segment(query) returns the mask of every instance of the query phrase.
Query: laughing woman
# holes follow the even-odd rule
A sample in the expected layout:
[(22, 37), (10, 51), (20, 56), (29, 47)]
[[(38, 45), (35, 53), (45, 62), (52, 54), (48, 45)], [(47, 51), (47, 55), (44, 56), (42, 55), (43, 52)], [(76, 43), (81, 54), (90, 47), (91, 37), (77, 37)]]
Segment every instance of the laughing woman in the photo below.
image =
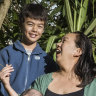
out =
[[(96, 74), (96, 66), (93, 57), (92, 50), (92, 46), (91, 42), (87, 36), (86, 36), (81, 32), (72, 32), (74, 33), (69, 33), (65, 35), (60, 43), (57, 43), (56, 56), (56, 60), (60, 68), (57, 72), (50, 73), (43, 75), (36, 79), (32, 87), (40, 92), (45, 96), (96, 96), (96, 78), (95, 80)], [(6, 78), (1, 80), (6, 86)], [(10, 88), (5, 86), (7, 91), (13, 92), (13, 93), (15, 92), (7, 89)], [(10, 86), (10, 85), (11, 84), (7, 85)]]
[(61, 42), (57, 44), (56, 56), (56, 60), (60, 68), (61, 69), (56, 72), (47, 74), (48, 75), (44, 75), (39, 78), (35, 80), (35, 82), (33, 86), (33, 88), (41, 92), (45, 96), (96, 96), (96, 78), (95, 80), (96, 72), (96, 66), (93, 57), (92, 50), (92, 46), (91, 41), (87, 38), (89, 37), (85, 36), (82, 32), (73, 32), (75, 33), (71, 33), (67, 34), (63, 37)]

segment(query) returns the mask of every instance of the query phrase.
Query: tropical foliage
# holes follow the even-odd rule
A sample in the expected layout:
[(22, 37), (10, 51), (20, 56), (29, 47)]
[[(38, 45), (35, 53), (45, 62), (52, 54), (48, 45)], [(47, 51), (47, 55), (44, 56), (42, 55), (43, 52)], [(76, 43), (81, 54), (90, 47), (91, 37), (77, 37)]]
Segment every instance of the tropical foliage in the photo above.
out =
[(2, 48), (8, 45), (9, 42), (8, 41), (12, 40), (12, 42), (17, 41), (15, 40), (20, 39), (20, 35), (21, 35), (18, 22), (18, 15), (21, 9), (24, 5), (25, 4), (34, 2), (36, 3), (40, 3), (48, 9), (49, 14), (48, 21), (46, 26), (45, 31), (42, 37), (39, 41), (39, 42), (41, 46), (45, 51), (51, 55), (53, 55), (54, 53), (54, 58), (55, 60), (55, 55), (56, 42), (65, 34), (69, 32), (79, 31), (83, 31), (86, 35), (88, 35), (91, 40), (92, 40), (93, 46), (93, 52), (95, 60), (96, 60), (96, 0), (13, 0), (10, 7), (9, 11), (5, 19), (1, 29), (0, 32), (0, 47)]
[[(93, 0), (93, 3), (91, 0), (91, 2), (88, 0), (64, 0), (64, 2), (63, 2), (60, 0), (58, 1), (62, 2), (61, 5), (59, 5), (61, 8), (59, 11), (60, 15), (59, 13), (59, 16), (63, 17), (58, 20), (58, 21), (62, 19), (62, 23), (64, 24), (60, 25), (62, 24), (60, 22), (59, 25), (60, 23), (59, 28), (64, 30), (59, 30), (60, 33), (57, 35), (51, 36), (49, 39), (48, 44), (47, 42), (46, 52), (50, 52), (50, 51), (53, 47), (53, 49), (55, 48), (50, 45), (53, 45), (54, 47), (54, 43), (53, 43), (55, 39), (58, 39), (61, 35), (62, 37), (62, 33), (65, 34), (66, 32), (70, 32), (81, 31), (85, 33), (91, 40), (93, 44), (93, 50), (94, 50), (93, 52), (95, 60), (96, 60), (96, 17), (95, 17), (96, 15), (95, 10), (96, 12), (94, 5), (96, 5), (96, 1)], [(62, 26), (63, 25), (65, 25), (66, 23), (66, 26)], [(56, 7), (53, 11), (56, 9), (57, 11)], [(57, 7), (58, 8), (58, 4)]]

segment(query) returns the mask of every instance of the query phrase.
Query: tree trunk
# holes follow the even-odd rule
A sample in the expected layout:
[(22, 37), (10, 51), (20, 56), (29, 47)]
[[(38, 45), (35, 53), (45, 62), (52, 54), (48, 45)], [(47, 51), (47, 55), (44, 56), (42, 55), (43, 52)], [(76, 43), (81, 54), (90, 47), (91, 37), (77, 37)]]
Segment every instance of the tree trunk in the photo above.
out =
[(4, 0), (4, 2), (2, 3), (0, 3), (0, 30), (1, 28), (1, 27), (5, 17), (6, 17), (6, 15), (11, 4), (11, 1), (13, 0)]

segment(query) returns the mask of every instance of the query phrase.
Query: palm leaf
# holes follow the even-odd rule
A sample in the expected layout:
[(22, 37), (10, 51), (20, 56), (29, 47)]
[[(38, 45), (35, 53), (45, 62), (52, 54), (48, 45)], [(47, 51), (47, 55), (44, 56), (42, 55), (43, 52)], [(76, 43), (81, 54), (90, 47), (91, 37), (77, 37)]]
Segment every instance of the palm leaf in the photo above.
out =
[(69, 0), (65, 0), (65, 3), (66, 13), (68, 21), (69, 27), (71, 31), (72, 33), (73, 31), (73, 25), (72, 14), (69, 2)]
[(90, 33), (91, 29), (92, 31), (95, 26), (96, 28), (96, 18), (94, 18), (87, 29), (86, 29), (84, 33), (86, 34), (86, 35)]
[(78, 19), (77, 26), (77, 31), (80, 31), (81, 28), (86, 19), (87, 9), (89, 0), (83, 0), (85, 1), (81, 0), (81, 5)]
[(51, 36), (48, 41), (46, 49), (47, 54), (49, 52), (50, 52), (51, 49), (54, 42), (57, 37), (58, 36), (53, 35), (55, 36)]
[(75, 4), (76, 8), (74, 8), (74, 31), (76, 31), (76, 27), (77, 15), (77, 9), (76, 11), (77, 7), (77, 0), (75, 0)]
[(96, 46), (93, 46), (93, 56), (96, 64)]

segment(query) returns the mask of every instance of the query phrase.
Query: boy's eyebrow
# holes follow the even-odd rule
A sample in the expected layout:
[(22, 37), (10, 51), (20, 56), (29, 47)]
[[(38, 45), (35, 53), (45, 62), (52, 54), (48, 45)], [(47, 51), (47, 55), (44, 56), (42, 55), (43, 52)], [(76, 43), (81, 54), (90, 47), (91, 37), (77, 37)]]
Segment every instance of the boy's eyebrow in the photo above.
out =
[[(31, 21), (27, 21), (27, 23), (33, 23), (33, 24), (35, 23)], [(44, 24), (42, 23), (37, 24), (40, 25), (44, 26)]]
[(33, 23), (35, 22), (29, 21), (26, 22), (29, 23)]

